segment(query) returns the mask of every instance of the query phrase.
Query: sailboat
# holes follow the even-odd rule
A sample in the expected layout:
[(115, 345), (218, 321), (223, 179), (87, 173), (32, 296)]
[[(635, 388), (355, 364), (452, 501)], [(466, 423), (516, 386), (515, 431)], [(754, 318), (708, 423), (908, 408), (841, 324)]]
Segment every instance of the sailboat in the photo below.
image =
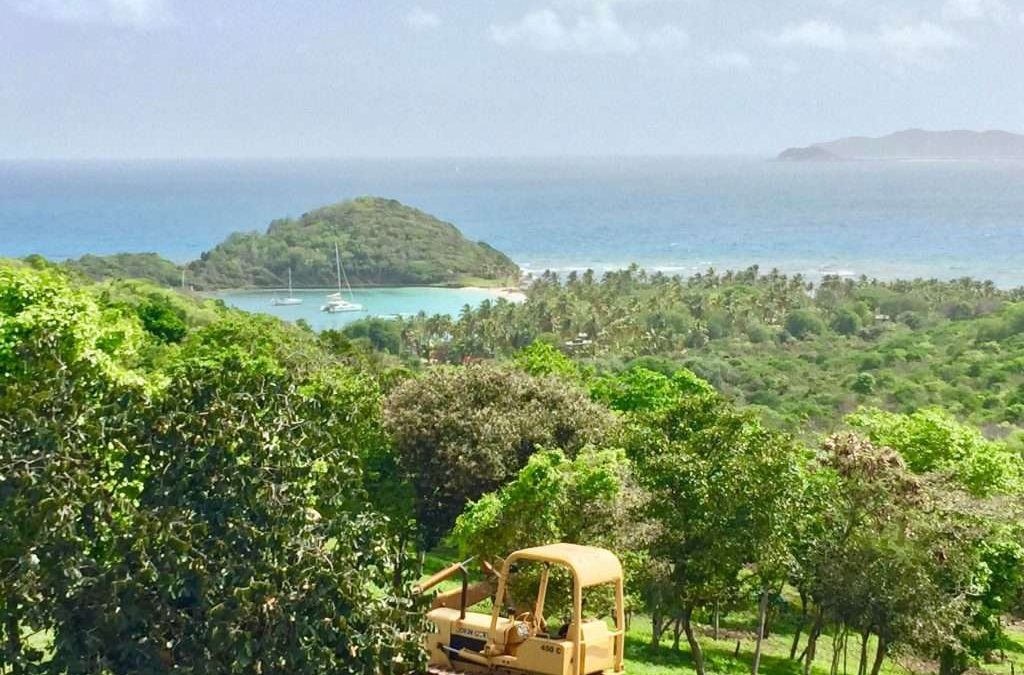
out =
[(276, 306), (297, 305), (302, 304), (303, 300), (300, 298), (294, 297), (292, 287), (292, 271), (289, 267), (288, 274), (288, 291), (289, 289), (288, 297), (284, 298), (275, 297), (272, 301), (272, 304)]
[[(338, 287), (338, 292), (327, 295), (327, 303), (321, 307), (321, 311), (332, 313), (336, 313), (358, 311), (364, 311), (364, 306), (354, 302), (354, 297), (346, 275), (340, 261), (340, 255), (337, 243), (335, 241), (335, 251)], [(342, 292), (342, 279), (344, 276), (344, 283), (348, 293), (349, 299), (345, 299)]]

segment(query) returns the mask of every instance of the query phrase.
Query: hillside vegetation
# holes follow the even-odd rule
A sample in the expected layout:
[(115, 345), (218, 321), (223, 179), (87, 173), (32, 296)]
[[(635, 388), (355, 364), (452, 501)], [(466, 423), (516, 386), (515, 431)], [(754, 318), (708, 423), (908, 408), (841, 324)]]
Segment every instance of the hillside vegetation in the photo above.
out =
[[(829, 278), (815, 285), (801, 278), (753, 269), (721, 274), (712, 270), (687, 279), (646, 273), (636, 267), (599, 276), (592, 273), (572, 274), (561, 280), (549, 273), (528, 288), (526, 303), (487, 302), (456, 317), (416, 317), (377, 325), (378, 345), (387, 348), (386, 335), (400, 336), (404, 353), (452, 363), (481, 358), (507, 358), (536, 340), (560, 346), (582, 364), (601, 372), (639, 365), (670, 374), (682, 366), (694, 371), (736, 402), (755, 408), (772, 426), (806, 434), (835, 429), (844, 414), (864, 404), (903, 413), (934, 405), (984, 428), (989, 435), (1006, 436), (1024, 427), (1024, 294), (1019, 290), (1005, 291), (980, 281), (881, 281)], [(569, 344), (582, 332), (587, 340)], [(348, 330), (354, 334), (362, 330), (357, 324)]]
[(500, 283), (515, 282), (519, 269), (508, 257), (487, 245), (468, 241), (455, 226), (394, 200), (370, 197), (362, 197), (315, 210), (295, 219), (273, 221), (265, 233), (236, 233), (188, 266), (189, 282), (200, 289), (259, 287), (279, 287), (287, 283), (288, 268), (292, 270), (294, 285), (300, 287), (330, 287), (336, 284), (334, 248), (336, 242), (340, 248), (342, 261), (350, 282), (355, 285), (408, 285)]
[(110, 279), (141, 279), (169, 287), (180, 287), (183, 268), (187, 287), (202, 291), (242, 288), (284, 288), (291, 268), (294, 287), (323, 288), (337, 285), (334, 247), (337, 242), (347, 278), (352, 285), (410, 285), (493, 286), (517, 284), (521, 270), (505, 255), (483, 242), (471, 242), (453, 225), (392, 199), (362, 197), (310, 211), (297, 219), (274, 220), (265, 232), (236, 233), (183, 267), (154, 253), (121, 253), (104, 256), (90, 254), (64, 263), (67, 268), (96, 281)]
[(108, 279), (138, 279), (151, 281), (164, 286), (173, 287), (179, 286), (181, 282), (181, 267), (155, 253), (120, 253), (106, 256), (87, 254), (75, 260), (68, 260), (63, 264), (68, 268), (97, 281)]
[[(605, 546), (620, 555), (627, 573), (628, 659), (633, 672), (891, 675), (904, 670), (959, 675), (974, 669), (1013, 674), (1021, 652), (1014, 623), (1024, 612), (1024, 458), (1012, 432), (1023, 326), (1018, 296), (978, 283), (827, 281), (810, 292), (804, 281), (775, 274), (704, 274), (688, 280), (626, 272), (539, 279), (521, 307), (500, 301), (460, 315), (391, 322), (374, 319), (345, 332), (313, 330), (137, 281), (92, 282), (39, 259), (0, 267), (0, 673), (304, 673), (421, 673), (424, 600), (411, 591), (426, 561), (500, 555), (557, 540)], [(714, 358), (744, 374), (760, 363), (761, 390), (780, 397), (755, 404), (731, 379), (694, 370)], [(840, 402), (813, 398), (814, 388), (853, 392)], [(552, 589), (547, 603), (554, 623), (567, 600)], [(839, 377), (843, 363), (858, 363), (854, 379)], [(931, 367), (955, 388), (941, 390)]]

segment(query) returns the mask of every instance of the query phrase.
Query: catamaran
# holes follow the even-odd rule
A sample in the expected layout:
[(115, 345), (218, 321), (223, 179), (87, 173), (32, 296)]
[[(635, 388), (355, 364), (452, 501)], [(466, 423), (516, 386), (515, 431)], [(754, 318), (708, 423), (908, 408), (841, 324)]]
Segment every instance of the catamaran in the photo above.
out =
[[(351, 287), (340, 261), (340, 255), (337, 243), (335, 241), (335, 251), (337, 275), (338, 291), (327, 296), (327, 303), (321, 307), (321, 311), (331, 313), (335, 313), (359, 311), (365, 311), (363, 306), (355, 302)], [(346, 301), (342, 292), (342, 278), (349, 297)]]
[(292, 287), (292, 271), (289, 267), (288, 274), (288, 291), (289, 289), (288, 297), (284, 298), (275, 297), (272, 301), (273, 305), (278, 306), (295, 305), (302, 304), (303, 300), (300, 298), (294, 297)]

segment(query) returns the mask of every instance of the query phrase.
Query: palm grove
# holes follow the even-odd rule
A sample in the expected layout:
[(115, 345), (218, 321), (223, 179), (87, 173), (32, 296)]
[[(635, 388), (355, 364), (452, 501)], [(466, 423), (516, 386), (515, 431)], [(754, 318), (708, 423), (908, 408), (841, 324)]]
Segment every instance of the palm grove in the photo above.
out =
[[(624, 272), (536, 282), (525, 304), (491, 303), (451, 320), (438, 317), (361, 324), (321, 334), (135, 281), (87, 282), (37, 260), (0, 265), (0, 672), (132, 673), (139, 672), (403, 672), (421, 669), (421, 602), (410, 593), (424, 554), (442, 548), (486, 557), (557, 539), (608, 546), (627, 563), (630, 613), (650, 623), (650, 643), (684, 651), (699, 674), (708, 670), (703, 648), (734, 615), (754, 616), (747, 666), (756, 674), (764, 658), (763, 637), (785, 620), (792, 628), (790, 672), (840, 672), (840, 654), (852, 654), (860, 675), (876, 674), (893, 658), (911, 657), (952, 675), (999, 654), (1007, 619), (1023, 609), (1024, 537), (1020, 524), (1021, 458), (1014, 430), (1020, 323), (1016, 296), (975, 283), (890, 285), (833, 281), (811, 294), (804, 282), (775, 275), (703, 275), (688, 281)], [(585, 331), (592, 340), (563, 350), (552, 346)], [(829, 381), (820, 399), (808, 393), (807, 381)], [(770, 397), (755, 400), (755, 378)], [(946, 387), (930, 386), (941, 368)]]

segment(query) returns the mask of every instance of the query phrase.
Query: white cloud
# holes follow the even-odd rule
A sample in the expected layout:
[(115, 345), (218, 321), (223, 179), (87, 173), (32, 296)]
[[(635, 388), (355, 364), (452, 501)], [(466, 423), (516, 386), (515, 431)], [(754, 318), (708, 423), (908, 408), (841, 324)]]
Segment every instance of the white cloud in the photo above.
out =
[[(614, 5), (629, 2), (641, 2), (654, 0), (572, 0), (561, 4), (560, 11), (550, 7), (532, 10), (513, 23), (491, 25), (490, 36), (498, 44), (506, 46), (518, 44), (542, 51), (593, 54), (634, 54), (645, 50), (665, 52), (676, 51), (689, 47), (690, 37), (686, 30), (676, 24), (665, 24), (649, 29), (635, 26), (628, 29), (621, 23), (614, 10)], [(564, 5), (571, 6), (568, 11)]]
[(896, 56), (905, 60), (917, 60), (930, 53), (940, 52), (961, 47), (967, 43), (956, 33), (930, 22), (925, 21), (920, 23), (900, 26), (883, 26), (878, 30), (877, 41), (881, 48)]
[(436, 13), (426, 10), (419, 6), (415, 6), (405, 14), (404, 19), (406, 25), (415, 30), (419, 30), (423, 31), (435, 29), (441, 25), (441, 21), (439, 17)]
[(165, 0), (23, 0), (15, 6), (23, 13), (62, 22), (75, 23), (107, 23), (117, 26), (137, 28), (151, 28), (173, 23), (173, 16)]
[(929, 55), (966, 46), (966, 41), (957, 33), (950, 29), (928, 21), (896, 25), (882, 25), (873, 32), (850, 32), (840, 26), (819, 20), (810, 20), (802, 23), (785, 27), (777, 34), (768, 36), (769, 43), (783, 47), (801, 47), (843, 52), (875, 53), (902, 61), (921, 61)]
[(752, 65), (752, 60), (746, 53), (739, 51), (722, 51), (709, 54), (705, 57), (705, 62), (713, 68), (720, 70), (748, 70)]
[(823, 20), (812, 19), (796, 24), (784, 27), (779, 33), (771, 38), (772, 43), (783, 46), (798, 46), (837, 51), (845, 51), (850, 45), (850, 40), (844, 28)]
[(1003, 23), (1009, 20), (1011, 13), (1009, 7), (1001, 0), (946, 0), (942, 10), (942, 18), (948, 21), (992, 21), (998, 23)]
[(610, 5), (602, 3), (595, 6), (592, 13), (580, 15), (574, 22), (565, 23), (557, 12), (549, 8), (530, 11), (519, 20), (511, 24), (491, 26), (491, 38), (500, 45), (522, 44), (544, 51), (563, 51), (599, 54), (606, 53), (634, 53), (639, 47), (637, 40), (621, 26)]

